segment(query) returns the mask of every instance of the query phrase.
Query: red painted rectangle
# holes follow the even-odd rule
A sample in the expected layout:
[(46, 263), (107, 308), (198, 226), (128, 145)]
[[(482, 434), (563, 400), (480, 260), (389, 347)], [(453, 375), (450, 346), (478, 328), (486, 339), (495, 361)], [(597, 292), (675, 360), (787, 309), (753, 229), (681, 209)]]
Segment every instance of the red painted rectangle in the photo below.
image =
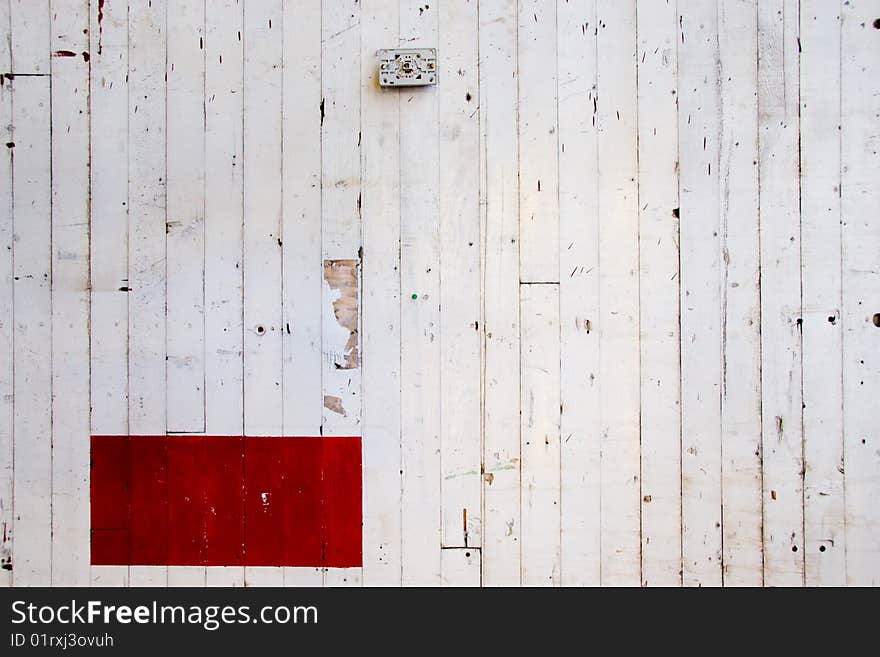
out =
[(210, 462), (211, 476), (203, 477), (205, 495), (206, 531), (206, 565), (244, 565), (244, 535), (245, 525), (244, 502), (244, 441), (242, 437), (205, 437), (205, 454)]
[(362, 512), (361, 449), (360, 442), (347, 438), (328, 437), (323, 439), (322, 460), (322, 478), (324, 509), (324, 565), (328, 567), (351, 567), (360, 566), (362, 562)]
[(91, 508), (92, 529), (120, 529), (127, 528), (129, 523), (129, 483), (130, 469), (129, 436), (94, 436), (92, 440), (90, 493), (91, 491)]
[(97, 436), (92, 438), (90, 493), (91, 499), (91, 563), (97, 565), (128, 563), (130, 559), (129, 551), (130, 497), (130, 457), (128, 436)]
[[(166, 440), (168, 464), (168, 485), (167, 504), (168, 526), (168, 564), (183, 565), (204, 565), (206, 561), (206, 509), (204, 489), (204, 479), (212, 474), (204, 471), (212, 466), (204, 447), (204, 439), (200, 436), (168, 436)], [(144, 510), (134, 509), (136, 515)]]
[(285, 472), (284, 489), (286, 508), (284, 519), (285, 564), (295, 566), (310, 566), (321, 562), (323, 550), (322, 514), (324, 509), (322, 498), (322, 461), (322, 444), (325, 439), (312, 437), (302, 437), (292, 440), (285, 440), (284, 446)]
[(245, 439), (245, 565), (279, 566), (284, 565), (285, 548), (284, 543), (284, 520), (286, 512), (286, 504), (283, 485), (285, 455), (281, 438), (267, 437), (255, 437)]
[(134, 564), (165, 563), (168, 557), (167, 472), (167, 454), (165, 436), (151, 436), (129, 441), (130, 475), (130, 562)]
[(91, 484), (92, 564), (143, 565), (359, 566), (361, 562), (362, 493), (361, 438), (201, 436), (93, 436)]

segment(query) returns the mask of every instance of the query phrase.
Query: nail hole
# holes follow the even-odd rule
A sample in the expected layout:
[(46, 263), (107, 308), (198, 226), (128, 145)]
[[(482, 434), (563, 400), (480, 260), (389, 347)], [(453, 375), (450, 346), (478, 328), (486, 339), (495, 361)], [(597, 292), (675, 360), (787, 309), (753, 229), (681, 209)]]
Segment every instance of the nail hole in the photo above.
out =
[(792, 552), (797, 552), (798, 550), (797, 546), (792, 546)]
[(255, 328), (257, 334), (261, 335), (265, 333), (265, 327), (262, 325), (257, 325)]
[(821, 552), (825, 552), (826, 551), (826, 547), (824, 545), (820, 545), (819, 547), (819, 551)]
[(875, 313), (872, 318), (872, 321), (875, 327), (880, 327), (880, 313)]

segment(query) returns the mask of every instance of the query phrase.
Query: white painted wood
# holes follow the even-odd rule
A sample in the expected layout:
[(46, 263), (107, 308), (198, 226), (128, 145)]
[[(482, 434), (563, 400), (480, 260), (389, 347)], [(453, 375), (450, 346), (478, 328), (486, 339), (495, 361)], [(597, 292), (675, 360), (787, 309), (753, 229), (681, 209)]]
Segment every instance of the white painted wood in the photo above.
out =
[[(440, 259), (438, 182), (439, 177), (438, 95), (436, 86), (408, 88), (399, 92), (400, 114), (401, 272), (401, 420), (402, 442), (402, 576), (404, 585), (439, 585), (441, 575), (441, 440)], [(431, 8), (413, 0), (400, 0), (400, 46), (436, 48), (438, 44), (438, 14), (436, 6)]]
[[(144, 435), (165, 435), (167, 426), (166, 347), (166, 226), (166, 109), (166, 3), (159, 0), (133, 0), (129, 4), (128, 27), (128, 212), (129, 222), (128, 245), (128, 379), (129, 433)], [(166, 568), (131, 566), (129, 585), (136, 586), (166, 585)]]
[(640, 536), (639, 335), (638, 166), (638, 142), (636, 70), (636, 2), (601, 2), (597, 2), (598, 35), (598, 69), (599, 247), (599, 293), (600, 303), (598, 325), (600, 344), (599, 370), (601, 433), (601, 584), (606, 585), (637, 585), (640, 581)]
[(328, 587), (359, 587), (363, 585), (363, 569), (359, 567), (353, 568), (323, 568), (323, 586)]
[(679, 21), (678, 71), (679, 107), (680, 227), (682, 427), (682, 554), (683, 584), (691, 586), (717, 586), (722, 584), (721, 557), (722, 542), (721, 437), (721, 313), (720, 278), (721, 274), (719, 161), (721, 118), (716, 2), (682, 0), (678, 3)]
[[(173, 587), (205, 587), (207, 583), (206, 567), (202, 566), (172, 566), (167, 566), (167, 574), (168, 586)], [(134, 586), (134, 574), (132, 571), (132, 586)], [(146, 567), (150, 569), (161, 569), (161, 567)], [(157, 576), (161, 576), (161, 573), (156, 573)], [(133, 572), (135, 567), (131, 567)]]
[(52, 439), (52, 585), (87, 586), (89, 582), (89, 435), (89, 213), (89, 65), (82, 53), (88, 54), (88, 0), (55, 0), (52, 4), (52, 50), (66, 54), (52, 58), (51, 121), (52, 125)]
[(244, 569), (245, 573), (244, 587), (278, 587), (283, 585), (284, 581), (284, 568), (280, 567), (256, 566), (249, 566)]
[[(481, 513), (481, 377), (480, 218), (478, 33), (477, 2), (443, 4), (438, 7), (439, 33), (438, 64), (444, 75), (438, 90), (439, 118), (440, 308), (441, 456), (441, 487), (442, 545), (446, 547), (480, 547), (482, 526)], [(479, 559), (466, 561), (476, 566), (479, 577), (479, 563)], [(441, 568), (447, 563), (444, 551)]]
[(559, 330), (559, 290), (557, 284), (522, 284), (520, 288), (520, 303), (521, 431), (521, 460), (522, 586), (546, 586), (559, 584), (561, 562), (560, 527), (560, 363)]
[(880, 120), (880, 84), (878, 80), (880, 57), (880, 22), (880, 3), (875, 0), (859, 0), (842, 6), (841, 65), (841, 105), (843, 117), (841, 139), (842, 213), (843, 361), (844, 386), (843, 400), (845, 482), (846, 584), (858, 586), (880, 586), (880, 514), (876, 503), (880, 489), (880, 454), (876, 415), (868, 409), (876, 409), (877, 390), (880, 383), (880, 348), (880, 280), (877, 269), (877, 255), (880, 250), (880, 239), (876, 219), (880, 174)]
[(208, 566), (206, 569), (206, 587), (243, 587), (245, 582), (244, 577), (244, 568), (237, 566)]
[[(242, 435), (243, 431), (243, 184), (243, 42), (241, 38), (243, 9), (239, 0), (225, 0), (213, 4), (205, 16), (205, 248), (205, 430), (208, 435)], [(209, 586), (244, 586), (244, 567), (207, 567), (205, 583)]]
[(10, 8), (9, 34), (10, 40), (11, 62), (10, 72), (21, 75), (48, 75), (50, 71), (50, 43), (51, 35), (50, 15), (51, 17), (50, 0), (9, 0)]
[(800, 586), (804, 580), (803, 523), (803, 483), (801, 359), (800, 247), (799, 126), (798, 3), (791, 0), (759, 3), (758, 30), (759, 67), (758, 71), (761, 279), (761, 382), (763, 489), (763, 583), (768, 586)]
[[(722, 2), (450, 2), (442, 6), (404, 0), (179, 3), (112, 0), (3, 0), (0, 4), (0, 149), (0, 524), (4, 522), (0, 584), (360, 586), (413, 584), (872, 585), (880, 582), (880, 524), (874, 422), (876, 328), (877, 176), (877, 0)], [(364, 568), (90, 566), (89, 434), (162, 434), (167, 431), (230, 435), (360, 435), (363, 444)], [(439, 48), (439, 85), (402, 91), (377, 87), (375, 51), (397, 45)]]
[[(128, 47), (128, 14), (126, 6), (105, 4), (99, 13), (98, 2), (90, 2), (90, 75), (91, 189), (90, 222), (91, 322), (90, 326), (91, 380), (91, 431), (93, 435), (125, 435), (129, 433), (128, 398), (128, 293), (119, 289), (129, 286), (128, 259)], [(90, 583), (94, 586), (122, 586), (128, 583), (128, 568), (123, 566), (92, 566)]]
[(559, 161), (560, 361), (561, 416), (560, 420), (561, 550), (561, 585), (599, 585), (600, 575), (600, 451), (598, 365), (599, 352), (598, 315), (598, 162), (596, 117), (597, 97), (596, 63), (597, 43), (596, 9), (594, 0), (579, 0), (557, 6), (557, 22)]
[(128, 570), (128, 577), (126, 586), (135, 587), (154, 587), (177, 586), (177, 580), (172, 575), (173, 571), (189, 567), (172, 566), (174, 567), (157, 566), (131, 565)]
[[(337, 3), (322, 3), (321, 81), (322, 99), (319, 108), (322, 114), (321, 149), (321, 204), (322, 302), (321, 306), (323, 367), (322, 372), (323, 417), (322, 426), (324, 435), (357, 435), (360, 431), (361, 409), (361, 388), (359, 335), (340, 323), (333, 303), (341, 298), (342, 291), (333, 287), (327, 279), (328, 260), (354, 261), (359, 270), (361, 185), (360, 176), (360, 23), (360, 5), (353, 0)], [(359, 326), (360, 302), (356, 294), (354, 323)]]
[[(167, 178), (166, 241), (167, 298), (166, 306), (167, 382), (167, 427), (169, 432), (205, 432), (205, 328), (204, 313), (205, 291), (205, 169), (206, 127), (205, 109), (206, 59), (205, 42), (206, 6), (204, 2), (190, 0), (173, 4), (167, 25), (167, 120), (166, 145)], [(154, 10), (162, 4), (153, 3)]]
[(378, 85), (375, 52), (387, 45), (398, 42), (398, 24), (399, 0), (363, 0), (361, 11), (361, 131), (362, 228), (363, 242), (362, 276), (363, 290), (362, 341), (364, 357), (362, 378), (363, 410), (362, 434), (364, 478), (363, 509), (363, 580), (367, 586), (392, 586), (401, 584), (401, 482), (400, 281), (400, 193), (399, 106), (398, 91), (382, 90)]
[(282, 239), (282, 271), (283, 435), (320, 436), (322, 416), (321, 298), (323, 285), (323, 271), (321, 260), (321, 0), (283, 5), (283, 88), (282, 111), (283, 158)]
[[(11, 563), (14, 527), (13, 494), (13, 410), (14, 389), (13, 385), (14, 335), (13, 266), (13, 199), (12, 195), (13, 149), (7, 148), (0, 153), (0, 567)], [(12, 80), (2, 77), (0, 87), (0, 143), (5, 144), (12, 142)], [(11, 68), (11, 64), (8, 39), (0, 39), (0, 68), (7, 70)], [(0, 568), (0, 587), (11, 586), (13, 573), (7, 568)], [(9, 25), (9, 2), (0, 2), (0, 24)]]
[(283, 567), (284, 572), (283, 585), (286, 587), (319, 587), (323, 586), (323, 569), (318, 567)]
[(520, 282), (558, 282), (560, 277), (559, 264), (559, 207), (557, 121), (557, 28), (556, 3), (549, 3), (538, 0), (524, 0), (518, 3), (517, 56), (519, 103), (519, 176)]
[(723, 503), (722, 516), (723, 574), (725, 586), (761, 586), (763, 573), (762, 531), (760, 344), (758, 152), (757, 87), (757, 1), (719, 5), (718, 28), (721, 80), (722, 126), (719, 171), (721, 203), (720, 217), (723, 258), (721, 287), (722, 303), (722, 479)]
[(281, 2), (275, 2), (244, 5), (244, 181), (244, 426), (246, 435), (280, 435), (281, 427), (281, 249), (281, 154), (282, 47)]
[(803, 324), (803, 416), (805, 475), (804, 487), (805, 579), (807, 585), (843, 585), (845, 581), (845, 527), (843, 453), (841, 283), (840, 148), (841, 102), (839, 73), (841, 56), (840, 27), (840, 7), (834, 4), (805, 0), (801, 5), (800, 21), (801, 59), (801, 230)]
[(129, 8), (128, 81), (129, 116), (128, 123), (128, 157), (129, 269), (127, 290), (121, 290), (128, 294), (129, 368), (129, 429), (132, 434), (164, 434), (166, 429), (166, 343), (165, 339), (166, 289), (165, 168), (166, 155), (165, 142), (166, 101), (165, 84), (165, 2), (150, 0), (133, 0)]
[(484, 207), (482, 235), (483, 309), (483, 499), (482, 582), (489, 586), (520, 584), (520, 428), (518, 415), (509, 411), (520, 408), (519, 365), (519, 277), (517, 87), (515, 52), (517, 19), (516, 1), (498, 2), (479, 5), (480, 41), (481, 200)]
[[(243, 153), (244, 219), (244, 429), (246, 435), (279, 436), (282, 429), (281, 213), (282, 209), (282, 3), (274, 0), (270, 2), (245, 4), (243, 29), (244, 49)], [(266, 585), (279, 586), (283, 584), (284, 572), (282, 567), (246, 567), (245, 586)]]
[(480, 587), (480, 567), (481, 553), (479, 548), (444, 548), (441, 553), (442, 585), (448, 587)]
[(641, 582), (649, 586), (677, 586), (681, 584), (681, 386), (679, 317), (680, 295), (679, 256), (678, 101), (677, 97), (678, 39), (676, 3), (645, 3), (638, 5), (638, 77), (639, 217), (640, 383), (641, 417)]
[(14, 143), (12, 189), (14, 342), (13, 365), (13, 438), (15, 537), (12, 562), (14, 586), (47, 586), (51, 584), (52, 470), (52, 350), (46, 346), (52, 343), (51, 243), (50, 132), (50, 87), (48, 77), (18, 77), (14, 79), (12, 106), (12, 139)]

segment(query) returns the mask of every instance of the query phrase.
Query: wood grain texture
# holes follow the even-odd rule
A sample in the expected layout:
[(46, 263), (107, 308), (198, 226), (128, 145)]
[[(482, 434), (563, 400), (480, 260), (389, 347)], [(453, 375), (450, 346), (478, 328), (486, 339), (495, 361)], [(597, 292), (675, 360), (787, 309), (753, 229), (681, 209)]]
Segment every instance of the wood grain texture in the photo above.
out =
[(761, 275), (761, 378), (764, 584), (770, 586), (802, 586), (804, 575), (803, 528), (803, 502), (801, 290), (799, 132), (799, 18), (797, 1), (783, 1), (759, 4), (758, 45), (759, 51), (758, 90)]

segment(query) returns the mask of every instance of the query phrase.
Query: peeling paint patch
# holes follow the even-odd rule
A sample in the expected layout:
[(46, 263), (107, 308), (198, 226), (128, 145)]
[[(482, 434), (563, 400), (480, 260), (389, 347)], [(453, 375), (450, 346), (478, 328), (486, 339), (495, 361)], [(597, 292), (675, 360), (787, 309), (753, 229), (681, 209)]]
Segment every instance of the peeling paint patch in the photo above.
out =
[(335, 369), (357, 369), (359, 365), (359, 337), (358, 326), (359, 322), (358, 293), (358, 261), (353, 259), (337, 260), (324, 260), (324, 279), (334, 295), (331, 297), (334, 316), (339, 326), (347, 331), (344, 346), (338, 351), (334, 350), (332, 357)]
[(325, 395), (324, 398), (324, 407), (331, 411), (341, 415), (345, 417), (347, 414), (343, 406), (341, 398), (337, 396)]

